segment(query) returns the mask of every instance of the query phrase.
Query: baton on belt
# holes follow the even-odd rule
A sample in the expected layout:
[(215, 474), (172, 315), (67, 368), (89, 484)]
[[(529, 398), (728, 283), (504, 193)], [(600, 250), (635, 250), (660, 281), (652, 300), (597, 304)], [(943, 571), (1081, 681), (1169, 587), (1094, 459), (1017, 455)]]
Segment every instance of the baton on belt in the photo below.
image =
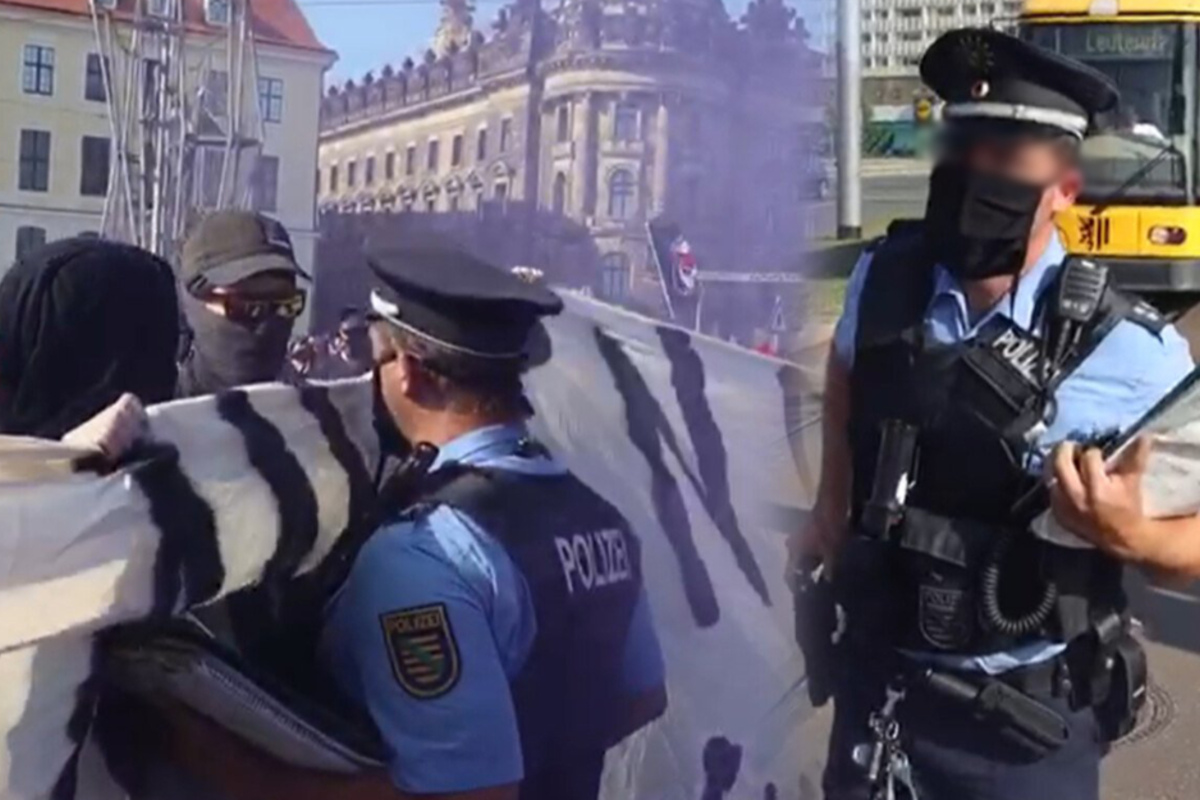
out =
[(993, 678), (985, 678), (980, 686), (954, 675), (927, 668), (920, 676), (919, 683), (935, 694), (957, 704), (968, 707), (979, 720), (998, 724), (1001, 734), (1043, 756), (1055, 751), (1066, 743), (1070, 734), (1068, 723), (1061, 714), (1011, 686)]

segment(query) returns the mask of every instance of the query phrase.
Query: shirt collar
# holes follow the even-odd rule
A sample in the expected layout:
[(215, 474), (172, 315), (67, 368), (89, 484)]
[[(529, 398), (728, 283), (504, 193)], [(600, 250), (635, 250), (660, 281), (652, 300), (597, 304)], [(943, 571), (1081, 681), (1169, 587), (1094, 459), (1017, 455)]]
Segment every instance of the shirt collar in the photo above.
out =
[(936, 268), (935, 289), (932, 303), (950, 300), (957, 303), (965, 328), (976, 329), (997, 314), (1001, 314), (1026, 330), (1032, 329), (1035, 307), (1038, 299), (1046, 288), (1055, 278), (1067, 253), (1060, 236), (1056, 230), (1043, 252), (1029, 271), (1022, 275), (1017, 283), (1015, 298), (1009, 293), (971, 325), (966, 297), (959, 282), (947, 269), (940, 265)]
[(509, 423), (478, 428), (456, 437), (441, 447), (431, 469), (435, 469), (450, 461), (466, 464), (477, 464), (513, 453), (517, 443), (528, 436), (526, 425), (519, 423)]

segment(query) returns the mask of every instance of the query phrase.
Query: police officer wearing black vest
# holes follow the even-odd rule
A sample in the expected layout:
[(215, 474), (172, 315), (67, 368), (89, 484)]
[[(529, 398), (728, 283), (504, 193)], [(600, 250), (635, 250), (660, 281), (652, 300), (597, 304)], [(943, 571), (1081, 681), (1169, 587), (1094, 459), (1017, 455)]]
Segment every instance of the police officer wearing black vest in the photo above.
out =
[(642, 580), (639, 542), (620, 512), (564, 468), (528, 432), (521, 374), (531, 363), (541, 318), (560, 312), (563, 303), (554, 292), (463, 253), (418, 247), (378, 254), (369, 261), (376, 277), (371, 334), (379, 412), (397, 447), (412, 443), (404, 474), (411, 488), (414, 469), (424, 470), (415, 501), (390, 509), (385, 522), (359, 550), (348, 577), (328, 607), (319, 652), (342, 696), (367, 711), (382, 737), (387, 769), (353, 778), (301, 772), (250, 751), (187, 715), (176, 720), (176, 753), (216, 782), (232, 800), (444, 797), (473, 800), (596, 800), (606, 750), (665, 712), (664, 666)]
[(933, 43), (919, 66), (924, 82), (944, 100), (944, 139), (933, 171), (925, 219), (896, 225), (866, 252), (852, 273), (828, 368), (824, 413), (823, 473), (809, 526), (793, 543), (793, 556), (822, 559), (844, 617), (828, 675), (836, 711), (824, 783), (826, 800), (909, 796), (929, 800), (1097, 800), (1100, 759), (1107, 743), (1128, 730), (1145, 689), (1145, 656), (1130, 635), (1119, 561), (1097, 550), (1049, 542), (1030, 531), (1031, 515), (1047, 505), (1040, 479), (1048, 451), (1060, 440), (1094, 437), (1133, 422), (1192, 368), (1185, 341), (1151, 309), (1113, 290), (1102, 265), (1067, 257), (1054, 221), (1081, 193), (1080, 142), (1118, 99), (1114, 86), (1096, 70), (991, 30), (955, 30)]

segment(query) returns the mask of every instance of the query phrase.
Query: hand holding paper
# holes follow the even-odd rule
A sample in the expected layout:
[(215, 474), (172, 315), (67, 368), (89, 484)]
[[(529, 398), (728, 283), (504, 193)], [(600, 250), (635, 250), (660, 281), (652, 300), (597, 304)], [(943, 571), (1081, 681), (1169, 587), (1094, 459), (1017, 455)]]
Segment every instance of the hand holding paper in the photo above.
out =
[(1074, 442), (1064, 442), (1057, 447), (1053, 455), (1052, 468), (1055, 479), (1050, 486), (1051, 508), (1056, 521), (1072, 533), (1125, 561), (1144, 561), (1157, 545), (1154, 526), (1147, 525), (1142, 494), (1142, 483), (1150, 457), (1153, 442), (1145, 437), (1139, 437), (1123, 449), (1106, 466), (1102, 451), (1097, 448), (1082, 450)]

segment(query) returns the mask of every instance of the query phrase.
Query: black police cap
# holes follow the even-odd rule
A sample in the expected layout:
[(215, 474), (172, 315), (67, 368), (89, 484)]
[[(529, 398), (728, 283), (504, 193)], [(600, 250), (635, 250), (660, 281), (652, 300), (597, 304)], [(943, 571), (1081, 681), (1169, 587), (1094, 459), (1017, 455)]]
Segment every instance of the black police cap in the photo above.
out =
[(378, 284), (370, 297), (372, 310), (388, 322), (441, 347), (469, 356), (501, 362), (526, 362), (529, 356), (530, 338), (542, 317), (559, 314), (563, 307), (562, 299), (542, 284), (526, 282), (507, 271), (461, 251), (432, 247), (410, 247), (369, 254), (367, 260)]
[(922, 81), (944, 100), (943, 117), (946, 121), (994, 122), (1003, 127), (1012, 127), (1013, 123), (1052, 129), (1082, 138), (1094, 123), (1097, 116), (1114, 108), (1120, 99), (1116, 87), (1104, 74), (1079, 62), (1004, 33), (987, 29), (965, 28), (946, 32), (929, 47), (919, 65)]

